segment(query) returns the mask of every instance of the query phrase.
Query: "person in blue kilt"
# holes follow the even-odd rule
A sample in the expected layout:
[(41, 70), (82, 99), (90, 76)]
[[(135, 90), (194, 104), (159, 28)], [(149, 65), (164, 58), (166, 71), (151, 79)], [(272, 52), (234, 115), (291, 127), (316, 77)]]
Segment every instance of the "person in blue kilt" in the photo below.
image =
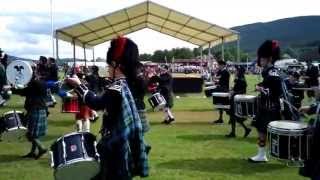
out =
[(109, 76), (112, 80), (111, 84), (107, 86), (101, 95), (96, 95), (91, 91), (75, 76), (71, 77), (66, 80), (69, 84), (75, 87), (75, 91), (83, 102), (91, 108), (95, 110), (103, 110), (104, 112), (101, 130), (101, 138), (97, 146), (97, 149), (100, 155), (100, 173), (92, 179), (99, 180), (129, 180), (136, 176), (144, 177), (148, 176), (148, 161), (146, 147), (144, 140), (141, 122), (135, 102), (130, 89), (136, 83), (138, 59), (139, 54), (137, 45), (129, 38), (119, 37), (111, 41), (111, 45), (107, 53), (107, 60)]
[(47, 134), (47, 115), (48, 115), (46, 103), (47, 90), (45, 81), (38, 76), (37, 72), (33, 72), (33, 76), (31, 80), (28, 84), (26, 88), (22, 89), (14, 89), (13, 92), (20, 95), (25, 96), (25, 102), (24, 107), (26, 111), (26, 117), (28, 131), (26, 135), (28, 140), (33, 144), (29, 153), (23, 156), (23, 158), (33, 158), (38, 159), (48, 151), (39, 139)]

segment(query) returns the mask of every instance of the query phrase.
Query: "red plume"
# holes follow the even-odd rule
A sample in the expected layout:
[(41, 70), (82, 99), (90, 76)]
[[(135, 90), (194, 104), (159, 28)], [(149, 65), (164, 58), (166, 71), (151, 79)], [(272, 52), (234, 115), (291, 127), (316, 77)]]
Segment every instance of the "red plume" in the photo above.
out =
[(119, 61), (121, 57), (123, 54), (127, 40), (127, 38), (121, 37), (120, 36), (116, 39), (115, 40), (115, 46), (116, 46), (114, 50), (113, 56), (113, 60), (115, 61)]

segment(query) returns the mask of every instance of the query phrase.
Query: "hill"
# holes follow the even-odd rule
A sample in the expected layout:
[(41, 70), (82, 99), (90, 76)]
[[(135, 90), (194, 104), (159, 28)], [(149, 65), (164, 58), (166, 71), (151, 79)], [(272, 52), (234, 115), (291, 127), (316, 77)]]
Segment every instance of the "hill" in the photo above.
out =
[(320, 45), (320, 16), (303, 16), (299, 17), (295, 17), (282, 19), (264, 23), (257, 23), (240, 26), (235, 27), (231, 28), (240, 32), (241, 38), (241, 48), (245, 51), (250, 53), (254, 53), (259, 45), (266, 39), (275, 39), (279, 40), (281, 45), (282, 49), (291, 48), (296, 48), (315, 47)]

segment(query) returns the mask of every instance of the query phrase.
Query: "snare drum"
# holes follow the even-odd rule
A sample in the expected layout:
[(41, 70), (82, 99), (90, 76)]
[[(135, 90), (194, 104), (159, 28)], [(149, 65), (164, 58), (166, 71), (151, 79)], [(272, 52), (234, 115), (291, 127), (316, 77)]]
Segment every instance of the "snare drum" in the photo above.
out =
[(160, 110), (164, 108), (166, 104), (166, 101), (163, 96), (159, 93), (154, 93), (148, 100), (148, 101), (153, 109), (156, 110)]
[(236, 95), (234, 96), (235, 114), (236, 116), (242, 118), (253, 118), (256, 116), (258, 109), (258, 104), (256, 96), (250, 95)]
[(274, 157), (280, 160), (286, 160), (296, 162), (294, 161), (300, 162), (309, 159), (310, 155), (311, 139), (312, 136), (308, 128), (307, 124), (302, 122), (288, 121), (273, 121), (268, 124), (268, 142), (269, 154)]
[(11, 111), (4, 113), (3, 117), (0, 120), (0, 129), (1, 139), (7, 141), (13, 141), (20, 140), (24, 140), (25, 136), (27, 132), (27, 127), (26, 129), (27, 124), (24, 119), (24, 116), (22, 112), (13, 110), (15, 111)]
[(211, 97), (214, 90), (215, 88), (216, 90), (216, 86), (210, 85), (212, 86), (206, 86), (204, 89), (204, 90), (206, 97)]
[(68, 98), (67, 96), (62, 99), (63, 100), (62, 105), (62, 113), (78, 113), (79, 111), (79, 105), (78, 98), (77, 96), (69, 97)]
[(90, 133), (83, 132), (81, 133), (71, 133), (63, 136), (58, 139), (52, 144), (50, 153), (51, 157), (51, 167), (54, 168), (54, 176), (56, 180), (72, 180), (70, 179), (79, 180), (86, 180), (90, 179), (96, 175), (99, 171), (99, 156), (96, 149), (96, 137)]
[(214, 92), (213, 94), (212, 92), (213, 102), (213, 103), (217, 109), (230, 109), (230, 93), (220, 92)]

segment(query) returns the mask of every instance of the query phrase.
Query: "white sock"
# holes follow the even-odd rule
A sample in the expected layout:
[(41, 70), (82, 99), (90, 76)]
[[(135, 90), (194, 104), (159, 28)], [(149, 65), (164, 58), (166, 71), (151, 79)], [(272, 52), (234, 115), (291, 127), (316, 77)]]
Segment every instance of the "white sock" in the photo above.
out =
[(82, 125), (82, 120), (77, 120), (76, 123), (76, 128), (77, 132), (81, 132), (82, 131), (83, 123)]
[(171, 108), (166, 107), (165, 110), (166, 113), (168, 118), (173, 119), (174, 117), (170, 109)]
[(91, 120), (87, 119), (83, 121), (83, 125), (82, 130), (84, 132), (90, 132), (90, 121)]

